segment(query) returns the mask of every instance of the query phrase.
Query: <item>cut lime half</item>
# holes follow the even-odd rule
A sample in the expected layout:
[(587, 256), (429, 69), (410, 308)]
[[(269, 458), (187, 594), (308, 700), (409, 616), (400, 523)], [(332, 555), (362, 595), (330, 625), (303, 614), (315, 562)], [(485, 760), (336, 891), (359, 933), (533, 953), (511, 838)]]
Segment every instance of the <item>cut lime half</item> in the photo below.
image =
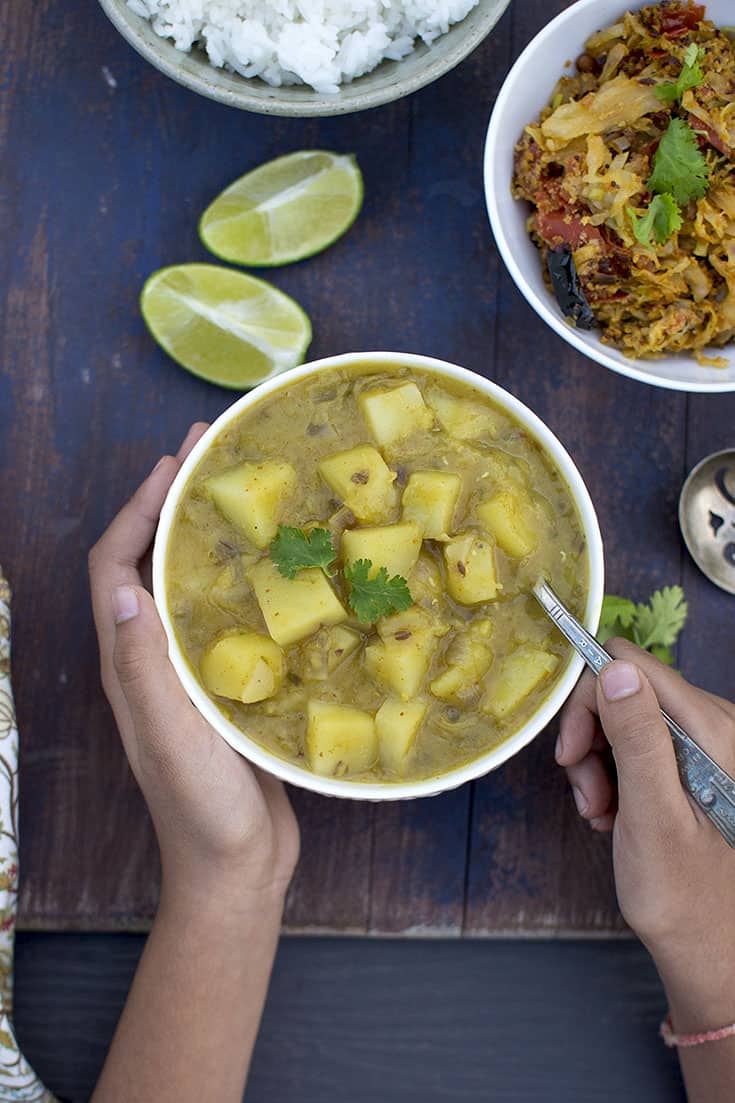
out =
[(363, 199), (362, 175), (354, 157), (325, 151), (301, 151), (275, 159), (249, 172), (223, 191), (204, 212), (200, 221), (200, 236), (203, 243), (214, 254), (230, 262), (258, 267), (281, 265), (311, 256), (329, 246), (351, 226), (360, 210)]
[(190, 372), (220, 386), (241, 390), (249, 389), (277, 374), (302, 363), (312, 335), (310, 319), (295, 301), (265, 281), (215, 265), (185, 264), (160, 269), (151, 275), (143, 287), (140, 303), (144, 320), (153, 337), (169, 355)]

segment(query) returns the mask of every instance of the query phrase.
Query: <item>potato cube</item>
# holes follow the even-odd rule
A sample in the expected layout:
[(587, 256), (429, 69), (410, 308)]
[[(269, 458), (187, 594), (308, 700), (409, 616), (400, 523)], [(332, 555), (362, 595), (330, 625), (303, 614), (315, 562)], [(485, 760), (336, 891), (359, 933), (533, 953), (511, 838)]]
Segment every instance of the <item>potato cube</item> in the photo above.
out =
[(377, 627), (381, 639), (367, 646), (365, 652), (366, 669), (377, 682), (395, 692), (404, 701), (410, 700), (418, 695), (431, 664), (440, 637), (446, 633), (449, 627), (433, 619), (423, 610), (415, 606), (405, 612), (381, 619)]
[(369, 523), (382, 523), (390, 520), (397, 506), (397, 490), (394, 484), (396, 473), (390, 470), (377, 450), (370, 445), (359, 445), (354, 448), (329, 455), (321, 460), (318, 465), (319, 474), (358, 520)]
[(503, 415), (493, 410), (483, 402), (470, 399), (457, 397), (438, 387), (431, 387), (427, 394), (427, 400), (443, 429), (451, 436), (459, 440), (496, 439), (503, 424)]
[(451, 596), (461, 604), (469, 605), (492, 600), (496, 597), (500, 587), (497, 577), (495, 562), (495, 550), (493, 544), (478, 532), (466, 532), (457, 536), (444, 546), (444, 553), (447, 575), (447, 587)]
[(264, 558), (251, 568), (247, 573), (269, 633), (278, 644), (284, 647), (311, 635), (324, 625), (338, 624), (347, 618), (347, 613), (320, 568), (311, 568), (300, 571), (293, 580), (283, 577), (269, 558)]
[(389, 576), (399, 575), (406, 580), (416, 564), (422, 544), (421, 530), (415, 522), (402, 522), (391, 525), (346, 530), (342, 537), (342, 550), (345, 563), (353, 563), (361, 559), (371, 560), (372, 566), (368, 577), (374, 577), (381, 567), (385, 567)]
[(352, 707), (311, 699), (307, 706), (307, 727), (305, 745), (307, 760), (312, 771), (322, 776), (340, 776), (363, 773), (373, 766), (378, 756), (378, 745), (373, 716), (369, 713)]
[(404, 520), (415, 521), (420, 527), (426, 539), (447, 540), (452, 526), (452, 519), (462, 485), (461, 477), (455, 473), (436, 470), (424, 470), (413, 472), (409, 477), (402, 497), (402, 515)]
[(275, 537), (286, 503), (296, 489), (297, 477), (294, 468), (288, 463), (277, 461), (264, 461), (246, 463), (205, 480), (205, 484), (217, 507), (228, 520), (243, 530), (251, 542), (259, 549), (265, 549)]
[(407, 641), (390, 640), (372, 643), (365, 648), (365, 668), (379, 684), (396, 692), (404, 701), (408, 701), (419, 693), (429, 668), (437, 642), (435, 637), (428, 633), (416, 633)]
[(497, 719), (503, 719), (518, 708), (525, 698), (545, 679), (555, 672), (560, 660), (558, 656), (538, 648), (530, 646), (522, 646), (507, 657), (501, 664), (497, 674), (490, 684), (483, 708)]
[(464, 631), (452, 644), (447, 655), (447, 667), (431, 682), (430, 690), (433, 695), (443, 700), (452, 700), (461, 701), (473, 695), (479, 696), (480, 683), (493, 662), (493, 653), (491, 649), (477, 633), (470, 629)]
[(411, 381), (389, 389), (363, 391), (358, 398), (358, 404), (373, 437), (379, 445), (384, 446), (407, 437), (417, 430), (430, 428), (433, 424), (434, 418), (432, 412), (426, 405), (418, 386)]
[(284, 673), (283, 654), (280, 647), (268, 636), (253, 631), (224, 636), (210, 645), (203, 655), (200, 666), (203, 681), (208, 691), (216, 695), (247, 703), (259, 702), (273, 696), (277, 691), (283, 679)]
[(394, 698), (387, 698), (375, 714), (375, 726), (378, 742), (380, 759), (384, 767), (398, 774), (404, 773), (409, 756), (414, 747), (419, 731), (428, 707), (427, 702), (420, 700), (404, 702)]
[(404, 611), (381, 617), (376, 624), (378, 635), (384, 640), (396, 637), (405, 638), (407, 634), (423, 631), (428, 631), (439, 639), (446, 634), (450, 626), (446, 623), (440, 620), (431, 612), (414, 604)]
[(429, 689), (433, 696), (446, 701), (456, 700), (460, 698), (466, 687), (467, 680), (465, 674), (459, 666), (450, 665), (430, 683)]
[(491, 533), (502, 550), (512, 557), (523, 558), (535, 550), (538, 542), (536, 527), (538, 520), (534, 515), (533, 505), (527, 493), (519, 487), (512, 489), (501, 489), (477, 506), (477, 516), (489, 533)]

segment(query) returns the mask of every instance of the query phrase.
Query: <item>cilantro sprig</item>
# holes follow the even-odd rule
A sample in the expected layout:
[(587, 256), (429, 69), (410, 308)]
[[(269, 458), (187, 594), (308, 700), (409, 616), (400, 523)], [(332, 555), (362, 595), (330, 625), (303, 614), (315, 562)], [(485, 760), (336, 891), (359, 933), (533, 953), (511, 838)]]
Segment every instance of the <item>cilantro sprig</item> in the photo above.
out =
[(653, 592), (648, 603), (636, 603), (626, 598), (615, 595), (605, 595), (597, 638), (602, 645), (613, 636), (621, 636), (637, 644), (668, 665), (673, 665), (672, 648), (687, 619), (688, 609), (683, 590), (678, 586), (669, 586)]
[(300, 570), (311, 567), (320, 567), (329, 578), (336, 572), (330, 569), (336, 555), (329, 530), (319, 528), (315, 528), (308, 532), (296, 527), (280, 525), (270, 548), (271, 559), (280, 573), (285, 577), (292, 580)]
[(704, 197), (708, 186), (709, 170), (706, 159), (699, 148), (695, 132), (682, 118), (673, 117), (660, 142), (653, 160), (653, 170), (647, 185), (651, 192), (671, 196), (681, 208), (692, 199)]
[(350, 585), (349, 604), (360, 621), (366, 623), (373, 623), (383, 616), (408, 609), (414, 603), (406, 580), (398, 574), (389, 578), (387, 570), (383, 565), (371, 579), (372, 562), (368, 559), (359, 559), (353, 563), (345, 565), (344, 574)]
[[(699, 147), (694, 130), (682, 118), (674, 117), (662, 137), (653, 159), (653, 169), (646, 186), (653, 196), (643, 215), (629, 206), (627, 210), (635, 237), (646, 248), (653, 248), (652, 238), (657, 244), (664, 244), (683, 226), (682, 209), (691, 199), (702, 198), (706, 192), (709, 180), (709, 168), (705, 157)], [(692, 56), (690, 47), (686, 57)]]
[(627, 212), (632, 222), (634, 235), (639, 242), (647, 248), (652, 248), (651, 237), (659, 244), (663, 244), (676, 232), (683, 226), (680, 207), (669, 193), (654, 196), (644, 214), (640, 215), (632, 208), (627, 208)]
[[(373, 563), (368, 559), (361, 559), (344, 566), (343, 575), (349, 586), (348, 603), (361, 622), (373, 624), (382, 616), (407, 609), (414, 603), (407, 582), (401, 575), (389, 577), (386, 567), (382, 566), (372, 578)], [(281, 525), (270, 547), (270, 556), (280, 574), (292, 581), (300, 570), (312, 567), (321, 568), (329, 578), (338, 573), (331, 567), (337, 557), (328, 529), (317, 528), (307, 531), (297, 527)]]
[(703, 83), (705, 78), (700, 63), (704, 57), (705, 50), (695, 43), (691, 43), (686, 52), (683, 66), (676, 82), (667, 82), (660, 84), (653, 89), (655, 95), (663, 102), (671, 105), (680, 103), (685, 92)]

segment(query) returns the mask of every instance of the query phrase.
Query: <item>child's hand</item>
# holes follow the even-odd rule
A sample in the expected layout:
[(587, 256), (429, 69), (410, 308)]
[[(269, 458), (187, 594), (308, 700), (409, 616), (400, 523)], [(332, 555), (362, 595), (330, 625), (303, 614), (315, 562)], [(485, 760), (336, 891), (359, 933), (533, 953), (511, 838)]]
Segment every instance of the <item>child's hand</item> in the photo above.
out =
[[(675, 1028), (681, 1032), (709, 1030), (735, 1021), (735, 991), (731, 982), (735, 968), (735, 854), (683, 790), (679, 778), (671, 736), (659, 712), (659, 703), (730, 774), (735, 776), (735, 706), (687, 683), (682, 677), (627, 641), (617, 640), (606, 645), (618, 661), (606, 667), (599, 679), (585, 672), (563, 713), (556, 758), (566, 769), (580, 813), (596, 830), (612, 830), (616, 886), (622, 914), (653, 955), (668, 992)], [(615, 770), (606, 768), (611, 747)]]
[(190, 702), (169, 661), (166, 637), (151, 596), (142, 586), (138, 566), (150, 548), (164, 499), (183, 459), (207, 427), (199, 424), (191, 429), (176, 458), (164, 457), (91, 551), (89, 562), (94, 613), (99, 642), (103, 685), (118, 726), (127, 757), (150, 810), (161, 850), (164, 892), (170, 897), (188, 902), (225, 897), (233, 907), (247, 907), (265, 894), (277, 900), (283, 897), (298, 856), (298, 828), (281, 782), (253, 768), (209, 726)]

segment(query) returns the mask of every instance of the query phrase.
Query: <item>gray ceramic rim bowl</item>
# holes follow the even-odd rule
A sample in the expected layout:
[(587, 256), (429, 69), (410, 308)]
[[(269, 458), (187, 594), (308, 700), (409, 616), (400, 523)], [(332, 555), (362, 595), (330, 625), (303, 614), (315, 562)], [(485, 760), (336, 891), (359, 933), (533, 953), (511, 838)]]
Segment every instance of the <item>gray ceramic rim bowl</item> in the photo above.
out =
[(604, 571), (602, 541), (595, 510), (583, 480), (567, 451), (547, 426), (521, 402), (499, 386), (463, 368), (437, 359), (404, 353), (368, 352), (347, 354), (318, 360), (267, 381), (234, 403), (220, 415), (190, 453), (174, 481), (162, 510), (153, 552), (153, 593), (168, 637), (170, 658), (179, 678), (196, 708), (233, 748), (256, 765), (291, 784), (329, 796), (377, 801), (407, 799), (435, 795), (459, 786), (492, 771), (527, 745), (554, 717), (572, 691), (584, 664), (576, 654), (572, 655), (558, 683), (537, 710), (515, 734), (472, 761), (441, 776), (410, 782), (362, 782), (320, 777), (273, 754), (248, 737), (222, 714), (198, 682), (176, 638), (166, 599), (165, 562), (167, 547), (177, 505), (195, 468), (224, 427), (249, 408), (292, 383), (333, 368), (368, 362), (372, 365), (399, 366), (425, 371), (470, 385), (493, 399), (526, 427), (557, 464), (574, 498), (587, 542), (589, 578), (589, 590), (584, 622), (590, 631), (597, 631), (604, 589)]
[(286, 86), (274, 88), (256, 78), (246, 78), (211, 65), (204, 54), (197, 50), (187, 54), (176, 49), (171, 41), (157, 36), (149, 22), (133, 12), (124, 0), (99, 0), (102, 8), (122, 36), (151, 64), (171, 79), (204, 96), (240, 109), (277, 116), (332, 116), (367, 110), (407, 96), (447, 73), (469, 55), (492, 30), (509, 4), (511, 0), (482, 0), (461, 22), (454, 25), (430, 47), (419, 45), (411, 55), (399, 62), (384, 61), (373, 71), (344, 86), (337, 95), (324, 95), (304, 86)]

